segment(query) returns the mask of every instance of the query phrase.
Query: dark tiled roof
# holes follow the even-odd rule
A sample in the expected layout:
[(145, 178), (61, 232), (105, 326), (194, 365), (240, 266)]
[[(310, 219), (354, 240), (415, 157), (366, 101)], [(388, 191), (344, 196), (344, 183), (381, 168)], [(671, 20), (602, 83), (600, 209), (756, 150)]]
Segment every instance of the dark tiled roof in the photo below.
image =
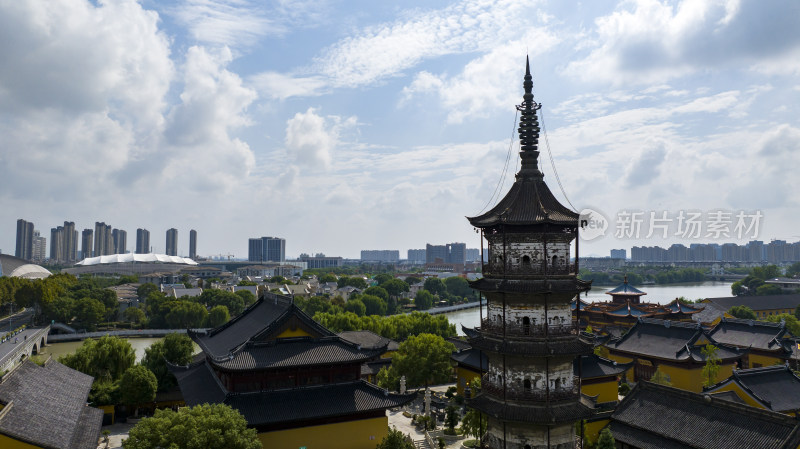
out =
[(363, 362), (377, 357), (385, 351), (384, 347), (364, 349), (355, 344), (335, 336), (316, 339), (305, 337), (279, 339), (274, 341), (261, 343), (249, 343), (234, 354), (232, 358), (212, 361), (214, 365), (230, 370), (244, 370), (308, 366), (341, 363), (350, 363)]
[[(598, 356), (593, 354), (580, 357), (581, 367), (580, 374), (582, 378), (595, 378), (609, 376), (615, 376), (624, 372), (628, 369), (633, 366), (633, 362), (624, 364), (615, 362)], [(576, 376), (579, 374), (577, 358), (574, 363), (574, 373)]]
[(544, 181), (542, 177), (518, 177), (505, 197), (501, 200), (490, 210), (485, 213), (468, 219), (473, 226), (481, 228), (501, 224), (522, 225), (545, 224), (553, 224), (577, 227), (579, 214), (562, 205), (554, 196)]
[(705, 308), (698, 313), (693, 315), (692, 317), (695, 322), (702, 323), (708, 326), (718, 318), (722, 317), (723, 315), (728, 309), (726, 309), (722, 306), (718, 304), (711, 302), (706, 303), (702, 303)]
[(642, 318), (633, 327), (614, 344), (613, 348), (630, 353), (671, 360), (694, 360), (700, 362), (705, 360), (700, 347), (695, 345), (696, 341), (704, 336), (712, 344), (718, 347), (717, 356), (722, 360), (736, 359), (743, 354), (734, 348), (724, 346), (706, 334), (698, 324), (673, 321)]
[(778, 351), (791, 355), (790, 342), (783, 338), (787, 333), (785, 326), (779, 323), (749, 320), (723, 318), (709, 333), (715, 341), (740, 347), (748, 347), (768, 351)]
[(468, 342), (458, 337), (449, 337), (445, 339), (454, 345), (457, 351), (461, 351), (463, 350), (470, 349), (471, 347)]
[(591, 352), (593, 348), (593, 344), (576, 336), (563, 338), (551, 338), (548, 340), (516, 340), (509, 338), (504, 339), (500, 338), (490, 338), (479, 333), (474, 337), (470, 337), (470, 343), (476, 348), (491, 352), (510, 354), (520, 354), (534, 356), (571, 355), (587, 354)]
[(0, 433), (44, 448), (77, 449), (96, 448), (102, 422), (103, 411), (85, 406), (93, 378), (53, 361), (41, 367), (30, 361), (26, 361), (6, 377), (0, 384), (0, 403), (6, 404), (0, 419)]
[(499, 279), (485, 277), (469, 282), (471, 288), (485, 292), (535, 293), (544, 294), (552, 292), (582, 292), (591, 288), (591, 281), (586, 281), (575, 278), (539, 280)]
[(800, 409), (800, 378), (784, 365), (772, 366), (741, 370), (735, 370), (730, 378), (711, 387), (708, 391), (712, 393), (730, 383), (734, 382), (769, 409), (778, 412), (794, 411)]
[(793, 309), (800, 304), (800, 294), (791, 294), (787, 295), (750, 296), (719, 297), (715, 298), (707, 298), (707, 300), (718, 305), (726, 311), (735, 306), (746, 306), (755, 311), (760, 310), (789, 309)]
[(383, 367), (389, 368), (391, 364), (391, 359), (387, 358), (383, 358), (365, 363), (361, 366), (361, 370), (360, 375), (362, 376), (373, 375), (377, 375)]
[(471, 348), (457, 352), (451, 355), (451, 359), (460, 364), (479, 372), (484, 371), (488, 369), (488, 357), (476, 348)]
[(575, 421), (593, 416), (595, 403), (586, 396), (581, 396), (580, 400), (557, 403), (551, 403), (549, 407), (536, 405), (524, 405), (520, 403), (509, 402), (505, 403), (493, 399), (486, 394), (480, 394), (467, 402), (469, 406), (499, 419), (524, 423), (553, 423)]
[(330, 336), (335, 335), (296, 307), (290, 298), (277, 295), (269, 294), (252, 305), (241, 314), (225, 324), (206, 333), (195, 332), (190, 330), (188, 333), (207, 355), (216, 360), (226, 359), (232, 354), (241, 350), (249, 341), (263, 339), (272, 331), (278, 329), (284, 324), (294, 319), (298, 320), (317, 333), (323, 336)]
[(399, 346), (396, 341), (383, 337), (369, 330), (362, 330), (358, 331), (345, 331), (338, 333), (339, 337), (358, 345), (365, 349), (372, 349), (385, 348), (385, 351), (396, 351)]
[(648, 294), (634, 287), (628, 283), (626, 279), (623, 283), (619, 285), (615, 288), (609, 291), (605, 292), (605, 294), (612, 295), (617, 295), (632, 296), (634, 295), (638, 296), (645, 295)]
[[(704, 395), (641, 381), (619, 405), (612, 416), (611, 429), (617, 442), (641, 448), (680, 448), (685, 447), (709, 449), (725, 449), (745, 446), (762, 449), (796, 448), (800, 442), (800, 422), (781, 414), (751, 407)], [(637, 429), (638, 433), (629, 430)]]
[(715, 392), (711, 391), (707, 391), (706, 394), (708, 394), (715, 398), (717, 398), (741, 404), (747, 404), (733, 391)]
[(250, 426), (254, 426), (278, 423), (286, 423), (324, 417), (342, 416), (357, 413), (398, 407), (411, 401), (415, 396), (414, 394), (402, 395), (390, 393), (364, 381), (356, 381), (347, 383), (271, 391), (271, 392), (230, 394), (225, 403), (238, 410), (245, 418)]
[(184, 399), (187, 405), (192, 406), (205, 403), (220, 403), (224, 401), (227, 393), (207, 363), (204, 360), (185, 367), (180, 367), (168, 364), (169, 369), (175, 376)]

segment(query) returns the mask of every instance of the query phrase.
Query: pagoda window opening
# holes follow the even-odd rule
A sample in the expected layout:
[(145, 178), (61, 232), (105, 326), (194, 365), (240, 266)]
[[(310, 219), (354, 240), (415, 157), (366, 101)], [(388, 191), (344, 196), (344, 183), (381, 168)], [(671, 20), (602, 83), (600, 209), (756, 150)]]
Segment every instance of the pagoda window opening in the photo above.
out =
[(531, 449), (531, 445), (527, 444), (524, 446), (524, 449)]
[(531, 260), (530, 256), (526, 255), (525, 254), (522, 258), (522, 265), (524, 269), (530, 269), (531, 267)]
[(531, 323), (529, 317), (526, 316), (522, 318), (523, 331), (525, 335), (529, 335), (530, 333), (530, 327)]
[(555, 388), (557, 390), (561, 388), (561, 380), (560, 378), (556, 378), (554, 382)]
[(557, 264), (558, 260), (558, 256), (556, 255), (555, 254), (552, 258), (552, 267), (555, 268)]
[(523, 387), (526, 392), (530, 392), (531, 390), (531, 379), (526, 377), (523, 382)]

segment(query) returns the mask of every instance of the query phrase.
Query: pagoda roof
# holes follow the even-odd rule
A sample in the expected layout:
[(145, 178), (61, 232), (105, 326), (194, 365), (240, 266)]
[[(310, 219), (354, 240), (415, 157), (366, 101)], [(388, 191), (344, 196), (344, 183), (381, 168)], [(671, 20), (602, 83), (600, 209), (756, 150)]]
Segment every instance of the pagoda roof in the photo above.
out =
[(87, 397), (93, 381), (92, 377), (51, 360), (42, 367), (29, 360), (24, 362), (4, 377), (0, 383), (0, 402), (3, 406), (0, 415), (0, 434), (25, 442), (37, 447), (53, 449), (93, 449), (97, 447), (103, 413), (100, 409), (86, 406)]
[(741, 370), (734, 370), (731, 377), (708, 388), (706, 392), (711, 394), (734, 382), (747, 394), (768, 409), (778, 412), (794, 412), (800, 408), (800, 378), (788, 367), (784, 365), (778, 365)]
[(247, 371), (255, 369), (265, 369), (295, 367), (304, 367), (320, 365), (362, 363), (379, 356), (387, 349), (388, 341), (384, 342), (384, 346), (377, 346), (370, 348), (365, 348), (336, 336), (318, 338), (304, 337), (284, 338), (263, 342), (250, 342), (233, 354), (231, 358), (212, 361), (213, 365), (224, 369), (238, 371)]
[(488, 370), (488, 357), (481, 351), (475, 348), (470, 348), (452, 354), (450, 358), (459, 364), (478, 372), (482, 372)]
[(466, 402), (469, 406), (501, 420), (525, 423), (552, 424), (562, 422), (575, 421), (593, 416), (596, 402), (583, 394), (578, 400), (572, 400), (565, 402), (552, 402), (548, 405), (540, 404), (527, 404), (499, 401), (494, 399), (484, 392)]
[(778, 351), (787, 354), (792, 354), (792, 343), (787, 337), (794, 337), (786, 328), (784, 323), (779, 323), (723, 317), (717, 325), (708, 334), (718, 342), (740, 347), (747, 347), (767, 351)]
[(606, 294), (614, 296), (618, 295), (623, 296), (640, 296), (648, 294), (634, 287), (627, 282), (627, 275), (623, 282), (613, 289), (604, 293)]
[(543, 174), (538, 167), (538, 150), (539, 128), (537, 112), (542, 106), (533, 99), (532, 89), (533, 84), (528, 60), (526, 63), (526, 71), (523, 84), (524, 92), (522, 104), (516, 107), (520, 111), (519, 132), (521, 166), (515, 181), (508, 193), (492, 208), (486, 212), (468, 219), (473, 226), (481, 228), (503, 225), (529, 225), (550, 224), (577, 228), (579, 223), (579, 214), (561, 204), (555, 197), (543, 179)]
[(204, 403), (224, 403), (239, 411), (245, 418), (250, 426), (260, 426), (276, 424), (289, 425), (295, 422), (349, 415), (401, 406), (413, 400), (415, 394), (400, 395), (391, 393), (367, 382), (362, 380), (348, 382), (247, 393), (229, 393), (218, 380), (206, 362), (202, 361), (186, 367), (169, 366), (171, 372), (175, 375), (187, 405), (192, 406)]
[(187, 330), (188, 334), (210, 358), (220, 361), (230, 358), (240, 351), (250, 342), (267, 340), (285, 325), (294, 320), (317, 337), (335, 336), (335, 334), (319, 324), (297, 307), (290, 298), (272, 294), (268, 294), (249, 307), (241, 314), (219, 327), (206, 331)]
[(676, 299), (671, 302), (662, 306), (669, 309), (674, 313), (678, 313), (695, 314), (701, 312), (706, 307), (698, 307), (690, 304), (686, 304), (682, 302)]
[(484, 292), (530, 293), (537, 293), (544, 294), (554, 292), (581, 292), (591, 289), (591, 281), (585, 281), (574, 277), (560, 278), (556, 277), (544, 279), (533, 279), (529, 280), (511, 279), (496, 279), (483, 277), (469, 283), (471, 288)]
[(611, 417), (610, 429), (617, 443), (643, 449), (677, 448), (724, 449), (744, 446), (765, 449), (795, 449), (800, 443), (800, 422), (789, 416), (732, 402), (710, 395), (700, 394), (643, 381), (639, 383), (621, 402)]
[(399, 349), (399, 344), (393, 340), (379, 335), (369, 330), (360, 330), (356, 331), (345, 331), (338, 333), (338, 336), (345, 340), (358, 345), (363, 349), (376, 349), (380, 348), (389, 351), (395, 351)]
[(640, 318), (634, 326), (616, 342), (612, 348), (629, 353), (637, 354), (669, 360), (680, 361), (692, 360), (698, 362), (704, 362), (706, 358), (702, 355), (701, 346), (707, 344), (715, 345), (718, 349), (717, 356), (722, 360), (736, 359), (742, 356), (743, 352), (734, 347), (729, 347), (716, 341), (708, 335), (699, 324), (646, 318)]
[(581, 378), (596, 378), (610, 376), (616, 376), (626, 371), (634, 365), (634, 362), (626, 363), (619, 363), (593, 354), (585, 355), (580, 358), (580, 372), (579, 369), (578, 359), (575, 360), (573, 368), (574, 373), (577, 377), (580, 373)]

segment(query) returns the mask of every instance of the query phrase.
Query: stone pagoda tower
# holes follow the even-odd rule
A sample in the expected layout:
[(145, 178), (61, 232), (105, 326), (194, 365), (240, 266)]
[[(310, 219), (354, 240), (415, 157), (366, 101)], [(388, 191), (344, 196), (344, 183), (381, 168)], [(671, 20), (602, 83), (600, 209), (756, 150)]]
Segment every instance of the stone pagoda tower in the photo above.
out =
[[(488, 242), (488, 263), (483, 264), (483, 278), (472, 283), (487, 299), (486, 313), (479, 328), (469, 333), (471, 344), (488, 356), (488, 372), (483, 376), (481, 392), (470, 401), (470, 406), (488, 415), (486, 443), (494, 449), (576, 448), (575, 423), (593, 414), (594, 403), (581, 395), (580, 378), (573, 375), (573, 362), (578, 356), (592, 352), (592, 342), (582, 336), (573, 322), (570, 303), (579, 293), (590, 289), (590, 283), (577, 279), (577, 264), (570, 262), (571, 256), (578, 260), (578, 214), (559, 203), (545, 183), (538, 165), (538, 141), (540, 129), (536, 112), (542, 106), (533, 100), (531, 70), (526, 62), (523, 103), (517, 107), (521, 114), (519, 127), (521, 168), (511, 189), (495, 207), (482, 215), (468, 218)], [(572, 241), (576, 252), (570, 254)]]

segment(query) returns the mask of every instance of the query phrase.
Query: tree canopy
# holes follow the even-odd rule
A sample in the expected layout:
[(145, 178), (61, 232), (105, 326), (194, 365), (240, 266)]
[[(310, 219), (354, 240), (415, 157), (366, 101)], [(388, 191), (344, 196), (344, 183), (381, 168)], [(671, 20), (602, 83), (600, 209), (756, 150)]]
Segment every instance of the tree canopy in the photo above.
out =
[(387, 305), (386, 301), (379, 297), (371, 295), (365, 294), (359, 296), (360, 301), (363, 303), (366, 309), (365, 314), (368, 315), (375, 315), (382, 316), (386, 315), (387, 309)]
[(704, 357), (706, 362), (702, 370), (702, 375), (704, 380), (703, 385), (706, 387), (710, 387), (716, 383), (716, 378), (720, 368), (720, 359), (718, 356), (718, 347), (707, 343), (701, 350), (701, 352)]
[(230, 320), (230, 315), (226, 306), (222, 305), (217, 305), (212, 308), (209, 312), (206, 323), (207, 327), (215, 328), (221, 326)]
[(446, 287), (444, 283), (440, 278), (430, 277), (425, 279), (423, 286), (424, 289), (435, 295), (438, 295), (446, 291)]
[(744, 319), (753, 319), (753, 320), (757, 319), (756, 315), (752, 309), (746, 306), (734, 306), (729, 309), (727, 313), (737, 318)]
[(414, 449), (415, 447), (409, 436), (405, 435), (394, 427), (391, 427), (386, 437), (383, 438), (376, 448), (377, 449)]
[(255, 429), (247, 428), (247, 422), (239, 412), (224, 404), (205, 404), (187, 408), (180, 408), (177, 412), (167, 409), (157, 410), (152, 418), (145, 418), (130, 430), (129, 438), (123, 441), (123, 449), (146, 449), (169, 448), (194, 449), (257, 449), (262, 447)]
[(115, 381), (120, 379), (124, 372), (135, 364), (135, 353), (129, 342), (121, 338), (106, 335), (98, 339), (86, 339), (75, 353), (66, 355), (60, 358), (59, 362), (69, 367), (94, 377), (96, 381), (101, 380)]
[(394, 278), (380, 285), (384, 289), (385, 289), (390, 296), (396, 297), (400, 295), (401, 293), (409, 291), (409, 285), (405, 282), (398, 279)]
[(417, 292), (414, 301), (415, 305), (418, 310), (426, 310), (430, 309), (433, 305), (434, 300), (434, 296), (430, 292), (426, 290), (421, 290)]
[(413, 388), (433, 384), (445, 383), (449, 381), (452, 369), (450, 365), (450, 357), (455, 348), (453, 344), (436, 335), (423, 333), (416, 336), (411, 336), (399, 345), (398, 351), (393, 357), (390, 371), (395, 371), (398, 377), (405, 376), (409, 388)]
[(158, 383), (155, 375), (147, 368), (141, 365), (137, 365), (128, 369), (122, 376), (119, 383), (120, 401), (124, 404), (137, 407), (137, 417), (138, 415), (138, 406), (144, 403), (151, 402), (155, 399)]
[(444, 337), (449, 337), (457, 335), (455, 325), (450, 323), (445, 315), (431, 315), (427, 313), (415, 312), (405, 315), (394, 315), (385, 317), (375, 316), (366, 316), (360, 317), (350, 311), (342, 313), (318, 313), (313, 316), (315, 320), (332, 331), (337, 332), (357, 330), (369, 330), (384, 337), (399, 341), (403, 341), (410, 336), (425, 333), (435, 334)]
[(156, 377), (158, 384), (158, 391), (166, 391), (175, 386), (176, 382), (175, 378), (169, 371), (165, 362), (167, 362), (177, 365), (188, 365), (191, 361), (194, 348), (192, 340), (185, 334), (170, 333), (162, 340), (156, 342), (144, 350), (145, 354), (142, 359), (141, 364), (149, 369)]
[(616, 443), (614, 438), (609, 428), (607, 427), (601, 431), (597, 442), (595, 446), (596, 449), (616, 449)]

